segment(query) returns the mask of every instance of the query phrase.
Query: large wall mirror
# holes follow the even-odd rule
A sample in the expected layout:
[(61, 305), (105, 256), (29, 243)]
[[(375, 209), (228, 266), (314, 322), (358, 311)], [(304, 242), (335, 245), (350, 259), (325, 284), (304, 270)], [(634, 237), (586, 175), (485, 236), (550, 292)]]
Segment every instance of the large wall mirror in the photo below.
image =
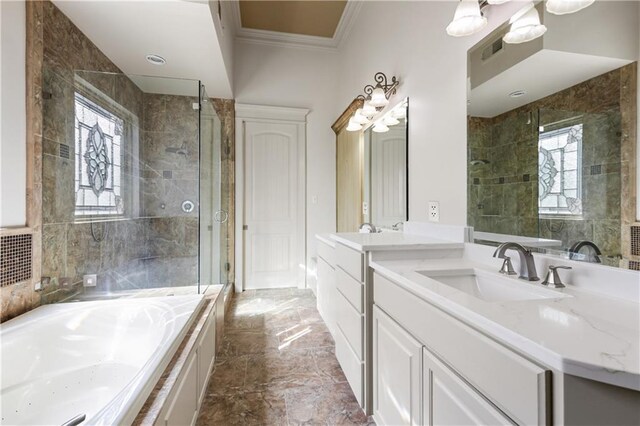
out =
[(597, 2), (578, 13), (560, 16), (549, 14), (541, 1), (535, 6), (547, 31), (542, 37), (522, 44), (506, 44), (502, 38), (509, 29), (508, 21), (468, 51), (468, 224), (474, 228), (476, 241), (495, 245), (505, 241), (516, 241), (538, 250), (573, 259), (640, 270), (638, 243), (630, 235), (640, 232), (636, 209), (637, 98), (639, 42), (639, 3), (632, 1)]
[(336, 141), (337, 189), (337, 232), (357, 232), (363, 223), (373, 224), (376, 229), (400, 229), (400, 224), (408, 220), (408, 99), (402, 99), (362, 124), (347, 126), (347, 121), (362, 104), (358, 100), (354, 101), (332, 127), (337, 135)]

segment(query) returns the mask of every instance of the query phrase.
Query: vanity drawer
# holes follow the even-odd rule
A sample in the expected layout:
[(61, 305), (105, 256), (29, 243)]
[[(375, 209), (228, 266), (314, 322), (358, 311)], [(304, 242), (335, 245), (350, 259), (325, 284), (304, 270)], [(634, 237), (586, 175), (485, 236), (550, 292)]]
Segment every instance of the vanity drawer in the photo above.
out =
[(321, 240), (316, 240), (318, 241), (317, 250), (318, 257), (322, 258), (324, 260), (333, 268), (335, 263), (334, 256), (335, 248), (325, 242)]
[(364, 365), (352, 350), (349, 345), (344, 335), (338, 326), (337, 329), (335, 339), (335, 351), (336, 357), (356, 398), (361, 407), (363, 406), (363, 385)]
[(550, 399), (551, 372), (530, 361), (425, 301), (382, 276), (376, 273), (374, 277), (374, 303), (392, 317), (474, 387), (514, 420), (521, 424), (535, 424), (542, 425), (551, 423)]
[(364, 254), (337, 242), (335, 249), (335, 264), (340, 267), (359, 282), (364, 282)]
[(336, 300), (337, 321), (336, 322), (341, 331), (355, 353), (361, 361), (363, 358), (363, 316), (351, 305), (339, 290)]
[(356, 280), (341, 268), (339, 266), (335, 269), (336, 287), (360, 314), (364, 312), (363, 301), (363, 284)]

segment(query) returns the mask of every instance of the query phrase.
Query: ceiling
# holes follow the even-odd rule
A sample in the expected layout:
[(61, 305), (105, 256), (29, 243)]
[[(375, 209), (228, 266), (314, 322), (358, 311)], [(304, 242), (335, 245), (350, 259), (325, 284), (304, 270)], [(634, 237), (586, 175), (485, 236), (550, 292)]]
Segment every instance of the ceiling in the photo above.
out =
[(264, 1), (239, 0), (241, 23), (243, 28), (271, 31), (312, 36), (331, 38), (334, 36), (346, 5), (348, 1), (308, 1)]
[[(170, 76), (175, 79), (150, 79), (132, 78), (144, 92), (193, 95), (198, 89), (193, 90), (194, 84), (179, 79), (202, 80), (210, 97), (232, 98), (232, 87), (225, 65), (211, 11), (207, 1), (186, 1), (174, 0), (152, 1), (120, 0), (94, 1), (90, 0), (53, 0), (54, 4), (108, 57), (126, 74), (153, 76)], [(149, 54), (157, 54), (166, 59), (167, 63), (161, 66), (151, 64), (144, 58)]]
[[(471, 90), (469, 96), (468, 115), (476, 117), (493, 117), (547, 96), (597, 76), (621, 67), (631, 62), (627, 60), (543, 49)], [(514, 99), (508, 95), (517, 90), (525, 90), (525, 95)]]

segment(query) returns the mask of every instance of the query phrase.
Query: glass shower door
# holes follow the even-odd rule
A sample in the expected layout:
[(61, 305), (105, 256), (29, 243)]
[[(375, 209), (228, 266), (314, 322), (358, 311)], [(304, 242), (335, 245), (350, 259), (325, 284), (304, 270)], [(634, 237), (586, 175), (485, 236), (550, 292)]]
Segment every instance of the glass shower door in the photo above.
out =
[(208, 96), (204, 86), (201, 86), (200, 97), (200, 219), (200, 257), (199, 272), (200, 292), (204, 292), (209, 285), (226, 284), (227, 280), (226, 262), (227, 242), (227, 230), (228, 212), (222, 209), (222, 163), (221, 159), (222, 135), (221, 121), (213, 105), (213, 101)]

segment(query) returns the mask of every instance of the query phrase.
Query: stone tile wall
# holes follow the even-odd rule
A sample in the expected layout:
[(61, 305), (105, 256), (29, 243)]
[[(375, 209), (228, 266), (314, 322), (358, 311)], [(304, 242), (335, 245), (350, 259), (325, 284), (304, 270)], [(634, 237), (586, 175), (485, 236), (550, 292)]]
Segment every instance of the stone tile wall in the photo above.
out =
[[(635, 157), (625, 153), (630, 145), (635, 145), (635, 136), (629, 137), (630, 117), (635, 117), (635, 102), (624, 101), (636, 91), (629, 91), (627, 74), (635, 74), (637, 68), (635, 63), (584, 82), (527, 105), (492, 118), (468, 117), (468, 160), (488, 160), (487, 164), (468, 165), (468, 224), (481, 231), (559, 239), (567, 247), (577, 240), (586, 239), (593, 240), (609, 258), (606, 263), (617, 265), (628, 249), (620, 244), (625, 228), (624, 217), (633, 206), (627, 200), (635, 198), (635, 190), (629, 187), (630, 174), (635, 172)], [(579, 220), (538, 216), (538, 126), (559, 121), (577, 114), (583, 115), (582, 181), (583, 217)]]

